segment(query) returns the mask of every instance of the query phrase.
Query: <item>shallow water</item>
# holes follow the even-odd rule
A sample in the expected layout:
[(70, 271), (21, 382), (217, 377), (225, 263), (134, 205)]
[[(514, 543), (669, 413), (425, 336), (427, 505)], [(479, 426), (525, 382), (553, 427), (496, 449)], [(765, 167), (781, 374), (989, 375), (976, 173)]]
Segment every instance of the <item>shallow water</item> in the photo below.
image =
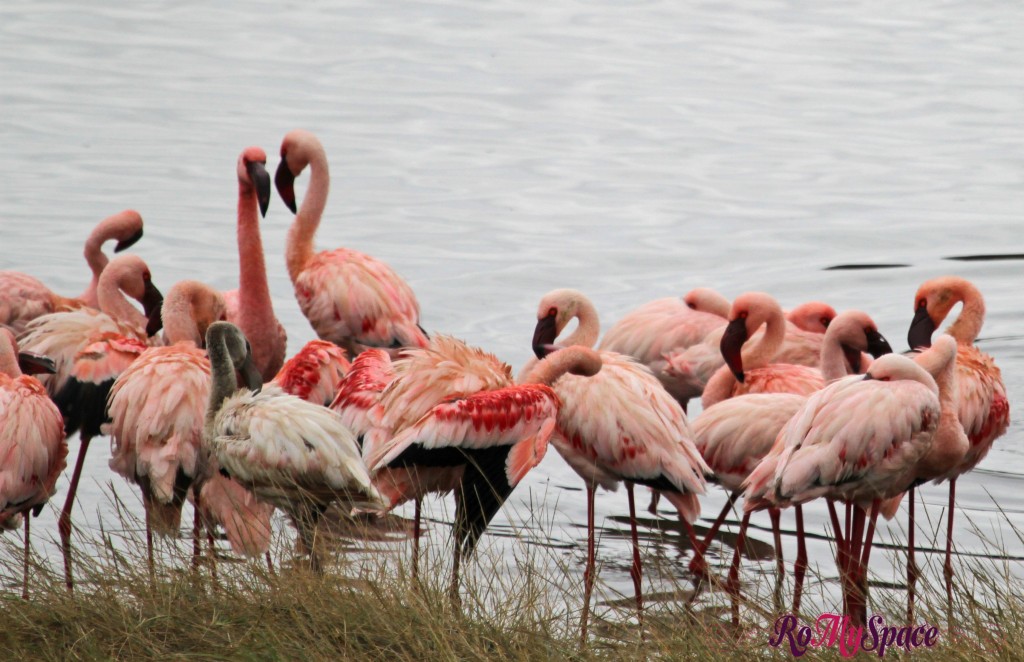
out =
[[(421, 301), (424, 326), (486, 348), (518, 367), (529, 355), (536, 302), (550, 288), (577, 287), (591, 296), (607, 325), (644, 301), (710, 285), (730, 297), (751, 289), (770, 291), (787, 307), (813, 298), (870, 312), (895, 347), (903, 346), (917, 284), (937, 274), (956, 273), (972, 279), (987, 297), (988, 315), (980, 344), (1001, 366), (1016, 413), (1024, 370), (1018, 263), (1004, 260), (951, 261), (957, 256), (1021, 254), (1023, 127), (1021, 9), (1011, 3), (922, 0), (894, 6), (872, 2), (645, 3), (519, 2), (284, 3), (108, 2), (103, 8), (33, 0), (0, 6), (0, 142), (6, 150), (0, 168), (0, 267), (34, 273), (60, 293), (77, 294), (87, 282), (80, 244), (96, 221), (124, 207), (137, 208), (146, 220), (146, 237), (134, 248), (148, 261), (161, 288), (188, 276), (227, 289), (237, 286), (234, 160), (245, 145), (262, 144), (276, 168), (279, 139), (294, 126), (317, 132), (332, 159), (333, 189), (318, 244), (353, 247), (387, 261), (409, 280)], [(959, 481), (957, 547), (969, 554), (990, 549), (980, 536), (993, 536), (1014, 560), (1024, 557), (1024, 546), (1006, 523), (1023, 524), (1021, 427), (1016, 421), (978, 470)], [(568, 564), (583, 564), (585, 504), (580, 481), (553, 452), (517, 492), (485, 541), (512, 533), (554, 548)], [(276, 198), (263, 224), (273, 302), (295, 350), (314, 335), (294, 302), (283, 261), (284, 234), (292, 216)], [(598, 496), (603, 580), (611, 593), (631, 594), (622, 491)], [(79, 509), (94, 529), (112, 516), (107, 484), (137, 508), (136, 493), (108, 470), (104, 441), (90, 453)], [(650, 591), (684, 572), (688, 557), (676, 534), (653, 532), (644, 539), (652, 556), (666, 561), (646, 578)], [(825, 576), (836, 577), (827, 540), (814, 539), (809, 554)], [(926, 487), (922, 495), (935, 531), (945, 500), (945, 488)], [(871, 567), (881, 581), (893, 581), (899, 554), (873, 554)], [(770, 551), (746, 570), (750, 584), (773, 569)], [(807, 508), (808, 531), (824, 532), (825, 508)], [(725, 497), (714, 487), (705, 502), (705, 517), (716, 514)], [(879, 531), (880, 541), (901, 536), (902, 517)], [(48, 509), (35, 531), (56, 530)], [(443, 544), (448, 530), (435, 525), (430, 543)], [(771, 533), (761, 527), (752, 534), (770, 545)]]

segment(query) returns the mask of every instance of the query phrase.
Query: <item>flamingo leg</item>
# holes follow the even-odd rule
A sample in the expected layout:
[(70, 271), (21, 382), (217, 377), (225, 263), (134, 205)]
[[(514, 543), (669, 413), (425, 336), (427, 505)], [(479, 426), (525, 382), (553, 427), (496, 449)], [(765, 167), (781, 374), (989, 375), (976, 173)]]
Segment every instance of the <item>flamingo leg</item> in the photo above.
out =
[(266, 564), (267, 562), (268, 571), (271, 576), (275, 575), (274, 565), (272, 559), (269, 549), (265, 554)]
[(732, 621), (734, 626), (739, 626), (739, 605), (740, 593), (739, 570), (742, 553), (745, 546), (745, 536), (750, 517), (750, 512), (746, 512), (743, 517), (739, 531), (737, 536), (733, 558), (728, 575), (726, 586), (727, 590), (730, 594), (731, 598)]
[(58, 527), (61, 540), (65, 573), (65, 583), (68, 590), (73, 592), (73, 573), (71, 553), (71, 540), (72, 528), (71, 515), (85, 459), (91, 437), (82, 437), (79, 451), (68, 489), (68, 493), (58, 521)]
[[(460, 594), (459, 576), (462, 557), (462, 548), (457, 539), (454, 543), (454, 552), (452, 574), (449, 590), (449, 597), (453, 606), (457, 607), (461, 607)], [(456, 509), (457, 513), (459, 509), (460, 494), (460, 490), (455, 490)]]
[(596, 577), (595, 558), (595, 538), (594, 521), (595, 499), (595, 487), (588, 483), (587, 488), (587, 526), (588, 532), (587, 555), (587, 561), (584, 573), (584, 601), (581, 619), (581, 646), (586, 646), (590, 603)]
[(853, 529), (848, 539), (848, 555), (847, 562), (849, 566), (846, 575), (846, 585), (848, 609), (847, 613), (850, 617), (854, 627), (863, 626), (862, 611), (863, 597), (860, 593), (861, 559), (861, 551), (866, 515), (865, 510), (858, 505), (854, 505), (853, 512)]
[(660, 492), (656, 490), (652, 490), (650, 502), (647, 509), (652, 514), (656, 515), (658, 511), (658, 507), (661, 497)]
[(145, 508), (146, 543), (147, 547), (147, 560), (148, 570), (151, 581), (155, 581), (155, 572), (153, 556), (153, 537), (150, 522), (150, 515), (149, 508)]
[(797, 555), (794, 566), (794, 586), (793, 613), (799, 613), (803, 584), (808, 563), (805, 537), (804, 536), (804, 523), (802, 509), (802, 505), (795, 505), (795, 511), (797, 538)]
[(911, 488), (908, 495), (909, 499), (908, 505), (909, 513), (908, 544), (907, 579), (908, 600), (907, 613), (907, 625), (913, 625), (914, 619), (914, 606), (916, 587), (916, 583), (919, 573), (915, 559), (915, 489)]
[(782, 545), (780, 522), (781, 511), (776, 508), (768, 508), (769, 516), (771, 520), (775, 548), (776, 564), (776, 581), (773, 596), (774, 605), (777, 612), (781, 611), (782, 607), (782, 592), (785, 573), (785, 568)]
[(955, 494), (956, 478), (950, 480), (948, 509), (947, 518), (947, 543), (944, 567), (944, 576), (946, 585), (947, 599), (947, 615), (951, 618), (952, 614), (953, 594), (953, 570), (951, 557), (952, 551), (952, 545), (953, 527), (955, 503)]
[(24, 516), (24, 556), (23, 579), (23, 583), (22, 600), (28, 600), (29, 563), (30, 553), (30, 527), (31, 511), (25, 511)]
[(877, 519), (880, 507), (880, 500), (877, 499), (872, 502), (872, 512), (869, 519), (867, 531), (864, 544), (863, 552), (860, 562), (858, 581), (858, 594), (860, 598), (859, 606), (861, 610), (861, 622), (866, 623), (866, 611), (868, 598), (869, 594), (868, 589), (868, 564), (872, 547), (872, 543), (876, 528)]
[(706, 576), (708, 573), (705, 557), (705, 553), (718, 531), (726, 516), (740, 494), (740, 490), (735, 490), (729, 494), (728, 500), (702, 541), (694, 545), (694, 556), (689, 565), (690, 572), (700, 577)]
[(839, 571), (842, 589), (843, 603), (843, 613), (848, 613), (847, 595), (845, 589), (846, 583), (847, 563), (846, 542), (843, 534), (840, 529), (840, 524), (833, 499), (826, 499), (833, 528), (833, 533), (836, 544), (836, 560)]
[[(195, 493), (195, 499), (193, 503), (193, 512), (192, 543), (193, 548), (192, 567), (192, 571), (197, 571), (202, 553), (201, 542), (200, 517), (199, 510), (199, 495)], [(212, 531), (208, 531), (208, 537), (211, 548), (211, 555), (213, 552), (213, 538)]]
[(633, 483), (626, 481), (626, 487), (630, 517), (632, 542), (633, 546), (633, 562), (631, 568), (630, 574), (633, 580), (635, 591), (639, 626), (642, 638), (643, 626), (643, 605), (642, 582), (642, 569), (637, 528)]
[(418, 576), (419, 554), (421, 530), (421, 505), (422, 499), (418, 496), (414, 501), (414, 516), (413, 539), (412, 578), (415, 585), (418, 581)]

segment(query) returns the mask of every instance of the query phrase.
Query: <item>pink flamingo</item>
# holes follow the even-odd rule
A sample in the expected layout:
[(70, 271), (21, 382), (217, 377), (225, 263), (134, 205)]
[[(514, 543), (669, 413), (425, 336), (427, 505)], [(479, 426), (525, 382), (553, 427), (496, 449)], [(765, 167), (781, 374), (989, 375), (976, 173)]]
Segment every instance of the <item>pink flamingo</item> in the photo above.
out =
[(992, 357), (978, 349), (974, 344), (984, 323), (985, 307), (984, 299), (977, 287), (965, 279), (953, 276), (944, 276), (927, 281), (919, 287), (915, 297), (915, 315), (908, 333), (908, 342), (912, 348), (930, 347), (932, 335), (956, 304), (962, 302), (962, 309), (956, 321), (944, 331), (956, 340), (958, 347), (956, 358), (958, 399), (958, 416), (969, 441), (970, 446), (962, 462), (949, 475), (949, 499), (947, 523), (947, 543), (944, 570), (948, 602), (952, 605), (952, 540), (956, 481), (958, 476), (974, 468), (987, 454), (995, 440), (1004, 434), (1009, 425), (1009, 404), (1001, 374)]
[[(38, 380), (28, 374), (22, 374), (17, 347), (12, 332), (0, 328), (0, 529), (16, 528), (19, 516), (24, 515), (24, 545), (23, 598), (28, 599), (28, 585), (30, 542), (30, 516), (38, 513), (53, 494), (58, 476), (66, 465), (67, 448), (61, 415)], [(31, 355), (23, 354), (20, 363), (28, 370), (52, 370), (52, 364)]]
[[(805, 394), (764, 393), (747, 395), (722, 401), (703, 411), (693, 424), (697, 448), (714, 473), (714, 477), (729, 493), (729, 498), (701, 544), (700, 554), (691, 561), (691, 570), (697, 574), (704, 572), (703, 555), (729, 510), (742, 491), (741, 486), (751, 472), (774, 447), (779, 433), (789, 420), (806, 401)], [(824, 336), (821, 353), (822, 376), (825, 381), (832, 381), (847, 375), (860, 373), (867, 367), (862, 355), (867, 352), (876, 357), (891, 353), (891, 348), (869, 315), (860, 311), (844, 311), (833, 319)], [(795, 508), (797, 527), (798, 553), (794, 568), (795, 583), (793, 611), (798, 613), (803, 580), (808, 565), (803, 533), (802, 507)], [(777, 571), (776, 600), (780, 600), (781, 580), (784, 574), (778, 511), (770, 508), (776, 549)], [(738, 591), (738, 576), (741, 547), (737, 546), (729, 573), (728, 586), (735, 596)], [(739, 537), (744, 537), (749, 514), (742, 519)], [(733, 620), (738, 618), (737, 603), (733, 600)]]
[[(397, 350), (403, 347), (427, 347), (427, 336), (419, 324), (419, 305), (409, 285), (387, 265), (370, 256), (345, 248), (315, 253), (313, 240), (325, 207), (329, 188), (328, 162), (323, 146), (311, 132), (294, 129), (284, 137), (281, 147), (282, 160), (275, 175), (275, 185), (285, 204), (297, 215), (287, 238), (286, 262), (300, 308), (320, 338), (336, 343), (354, 356), (367, 346)], [(311, 180), (301, 207), (297, 211), (293, 180), (308, 166), (311, 171)]]
[[(109, 468), (141, 488), (145, 513), (147, 549), (152, 570), (152, 532), (176, 536), (180, 523), (182, 507), (190, 488), (197, 477), (202, 430), (209, 386), (209, 363), (203, 348), (206, 329), (215, 321), (223, 319), (226, 309), (222, 295), (198, 281), (181, 281), (173, 286), (164, 304), (162, 314), (168, 346), (149, 348), (118, 376), (110, 390), (109, 406), (112, 459)], [(201, 521), (197, 512), (195, 527)]]
[[(916, 465), (930, 448), (940, 420), (939, 386), (927, 371), (907, 357), (889, 354), (874, 361), (864, 377), (852, 376), (838, 380), (812, 395), (780, 432), (777, 444), (781, 451), (769, 453), (744, 482), (746, 513), (770, 507), (781, 508), (823, 497), (827, 498), (836, 537), (845, 611), (856, 626), (863, 625), (866, 617), (866, 568), (880, 502), (908, 489), (915, 479)], [(832, 499), (854, 503), (853, 526), (842, 535)], [(867, 506), (872, 510), (866, 536), (863, 529)]]
[[(355, 436), (341, 423), (336, 412), (286, 393), (275, 387), (263, 389), (262, 379), (252, 362), (250, 345), (238, 328), (228, 322), (216, 322), (207, 330), (207, 345), (211, 367), (211, 387), (203, 435), (203, 440), (224, 473), (233, 478), (261, 499), (287, 512), (297, 527), (300, 539), (310, 554), (310, 568), (317, 573), (322, 573), (322, 566), (315, 542), (317, 525), (327, 507), (336, 501), (361, 507), (380, 508), (384, 504), (360, 458)], [(236, 371), (244, 377), (244, 388), (238, 389)]]
[[(793, 337), (803, 338), (805, 348), (814, 350), (817, 355), (813, 360), (807, 359), (801, 365), (775, 362), (787, 335), (787, 324), (782, 309), (771, 295), (751, 291), (736, 298), (730, 312), (729, 323), (721, 339), (721, 351), (727, 365), (719, 369), (709, 381), (702, 397), (703, 408), (707, 408), (720, 401), (746, 393), (794, 393), (808, 395), (822, 388), (824, 384), (820, 370), (806, 367), (811, 364), (816, 365), (820, 360), (823, 335), (803, 332)], [(765, 333), (744, 357), (742, 351), (743, 345), (763, 324)]]
[(298, 353), (287, 361), (270, 383), (279, 386), (286, 392), (311, 402), (328, 406), (333, 402), (338, 392), (339, 381), (351, 370), (351, 364), (343, 350), (332, 343), (321, 340), (311, 340)]
[(239, 326), (251, 343), (255, 362), (265, 380), (270, 380), (280, 369), (285, 359), (287, 339), (284, 327), (275, 316), (268, 284), (259, 224), (259, 214), (265, 215), (270, 196), (270, 177), (266, 170), (266, 154), (261, 148), (253, 146), (245, 149), (239, 157), (237, 167), (239, 189), (237, 226), (240, 274), (240, 288), (223, 293), (227, 308), (227, 320)]
[[(635, 588), (638, 617), (643, 620), (642, 574), (633, 490), (634, 483), (643, 484), (662, 492), (677, 509), (696, 551), (699, 545), (691, 524), (699, 516), (700, 506), (697, 496), (705, 492), (705, 474), (711, 473), (694, 445), (693, 432), (681, 407), (646, 367), (623, 355), (606, 351), (600, 353), (603, 366), (600, 373), (585, 380), (568, 374), (555, 382), (552, 387), (563, 403), (558, 415), (558, 430), (551, 442), (565, 460), (584, 480), (587, 491), (588, 515), (588, 557), (584, 580), (584, 609), (581, 620), (581, 639), (586, 642), (590, 600), (595, 579), (594, 496), (597, 484), (609, 490), (616, 489), (619, 481), (625, 481), (629, 506), (633, 552), (631, 575)], [(560, 333), (574, 317), (578, 322), (577, 329), (564, 342), (592, 347), (599, 333), (599, 320), (593, 304), (579, 291), (559, 288), (541, 298), (533, 341), (534, 352), (540, 358), (551, 352)]]
[(449, 462), (427, 466), (403, 460), (394, 466), (378, 467), (393, 439), (405, 429), (415, 425), (436, 406), (454, 398), (464, 398), (480, 392), (497, 391), (514, 385), (509, 367), (492, 354), (469, 346), (457, 339), (442, 335), (431, 339), (427, 348), (406, 350), (394, 364), (384, 350), (368, 350), (357, 357), (349, 373), (339, 386), (339, 393), (332, 406), (360, 440), (363, 456), (374, 475), (374, 483), (391, 509), (410, 499), (414, 501), (413, 554), (413, 577), (418, 575), (421, 498), (431, 492), (447, 493), (458, 488), (464, 476), (466, 458), (453, 452)]
[[(915, 467), (915, 482), (908, 491), (909, 496), (907, 586), (908, 592), (907, 623), (913, 623), (915, 587), (919, 572), (914, 558), (915, 552), (914, 494), (916, 486), (932, 480), (936, 483), (955, 477), (971, 446), (958, 417), (959, 399), (956, 370), (957, 342), (951, 336), (941, 335), (934, 343), (931, 350), (916, 355), (913, 359), (934, 377), (939, 388), (940, 416), (939, 425), (929, 449)], [(903, 495), (901, 494), (882, 502), (880, 510), (883, 517), (890, 520), (894, 517)]]
[(84, 255), (92, 273), (90, 284), (78, 298), (65, 298), (53, 292), (35, 277), (12, 271), (0, 271), (0, 327), (6, 327), (18, 334), (24, 331), (28, 323), (37, 317), (62, 310), (69, 310), (83, 307), (98, 308), (97, 290), (100, 275), (109, 262), (101, 248), (107, 240), (118, 240), (114, 251), (119, 252), (129, 248), (143, 236), (143, 220), (135, 210), (124, 210), (101, 221), (90, 234), (85, 244)]
[(629, 313), (607, 331), (599, 344), (599, 349), (629, 355), (650, 368), (663, 384), (668, 392), (679, 401), (685, 412), (689, 399), (701, 395), (703, 383), (678, 378), (680, 373), (670, 374), (666, 372), (668, 364), (664, 356), (679, 353), (699, 343), (711, 332), (726, 325), (730, 306), (729, 301), (713, 290), (706, 288), (695, 288), (682, 297), (668, 297), (649, 302)]
[[(97, 291), (101, 312), (87, 308), (45, 315), (31, 322), (21, 340), (23, 349), (51, 358), (55, 366), (55, 374), (43, 376), (41, 380), (62, 413), (66, 437), (79, 431), (81, 445), (58, 524), (64, 556), (67, 587), (72, 590), (70, 541), (72, 530), (71, 515), (84, 461), (91, 439), (102, 434), (101, 427), (106, 421), (107, 395), (114, 380), (147, 346), (147, 326), (151, 331), (155, 326), (151, 320), (158, 320), (162, 296), (153, 284), (148, 266), (136, 255), (122, 255), (111, 261), (101, 275)], [(139, 313), (126, 298), (125, 294), (143, 303), (145, 314)]]
[[(543, 459), (556, 424), (560, 401), (549, 385), (566, 373), (588, 378), (601, 371), (602, 363), (598, 354), (589, 348), (572, 347), (538, 363), (523, 383), (448, 398), (434, 406), (415, 423), (402, 429), (390, 440), (375, 448), (368, 462), (371, 470), (402, 467), (415, 472), (419, 467), (442, 466), (457, 468), (460, 475), (454, 487), (457, 503), (453, 533), (455, 544), (451, 590), (453, 597), (458, 595), (459, 569), (462, 558), (471, 553), (487, 525), (523, 477)], [(416, 497), (429, 485), (419, 483)]]

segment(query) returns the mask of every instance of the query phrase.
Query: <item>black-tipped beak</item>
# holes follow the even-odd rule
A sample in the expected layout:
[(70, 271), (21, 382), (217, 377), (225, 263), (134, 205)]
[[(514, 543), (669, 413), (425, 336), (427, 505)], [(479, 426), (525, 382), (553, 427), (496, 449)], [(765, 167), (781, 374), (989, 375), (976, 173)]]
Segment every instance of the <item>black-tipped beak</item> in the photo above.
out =
[(294, 187), (294, 183), (295, 177), (288, 166), (286, 158), (282, 157), (282, 160), (277, 169), (275, 175), (275, 186), (281, 198), (286, 205), (293, 213), (297, 213), (297, 208)]
[(748, 338), (746, 319), (738, 318), (728, 324), (720, 342), (720, 349), (726, 363), (738, 381), (743, 384), (745, 378), (742, 361), (742, 347)]
[(918, 306), (908, 333), (908, 343), (911, 349), (926, 348), (931, 346), (931, 338), (937, 327), (928, 312), (926, 303)]
[(871, 374), (870, 372), (864, 374), (863, 380), (873, 380), (874, 378)]
[(22, 373), (27, 374), (53, 374), (57, 371), (55, 363), (51, 358), (30, 352), (18, 352), (18, 364)]
[(152, 281), (147, 281), (145, 287), (143, 297), (141, 302), (143, 306), (144, 312), (148, 320), (147, 325), (147, 335), (152, 336), (156, 334), (162, 327), (162, 321), (161, 312), (163, 297), (159, 290), (153, 285)]
[(884, 355), (894, 352), (887, 340), (876, 330), (869, 330), (866, 332), (868, 352), (876, 359)]
[(261, 391), (263, 384), (262, 376), (252, 360), (250, 352), (243, 363), (239, 368), (245, 387), (249, 390), (258, 393)]
[(841, 346), (845, 359), (851, 370), (850, 374), (860, 374), (862, 367), (862, 353), (860, 350), (846, 344), (842, 344)]
[(143, 236), (143, 228), (138, 228), (140, 229), (129, 238), (118, 241), (114, 249), (114, 252), (119, 253), (129, 248), (139, 241)]
[(260, 208), (261, 216), (265, 217), (269, 205), (271, 192), (270, 177), (266, 169), (265, 164), (257, 161), (249, 161), (246, 166), (248, 174), (256, 193)]
[(533, 338), (532, 345), (533, 350), (538, 359), (543, 359), (554, 350), (553, 344), (557, 336), (556, 319), (556, 314), (552, 313), (538, 320)]

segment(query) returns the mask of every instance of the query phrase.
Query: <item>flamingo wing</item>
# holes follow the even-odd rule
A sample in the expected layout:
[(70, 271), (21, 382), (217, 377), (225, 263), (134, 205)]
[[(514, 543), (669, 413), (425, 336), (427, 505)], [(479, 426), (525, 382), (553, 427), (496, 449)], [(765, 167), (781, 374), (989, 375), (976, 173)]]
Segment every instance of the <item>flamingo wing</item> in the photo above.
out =
[(319, 340), (314, 340), (309, 342), (294, 356), (286, 362), (271, 382), (279, 386), (286, 392), (313, 403), (328, 406), (336, 396), (338, 383), (352, 367), (344, 350), (330, 342)]

